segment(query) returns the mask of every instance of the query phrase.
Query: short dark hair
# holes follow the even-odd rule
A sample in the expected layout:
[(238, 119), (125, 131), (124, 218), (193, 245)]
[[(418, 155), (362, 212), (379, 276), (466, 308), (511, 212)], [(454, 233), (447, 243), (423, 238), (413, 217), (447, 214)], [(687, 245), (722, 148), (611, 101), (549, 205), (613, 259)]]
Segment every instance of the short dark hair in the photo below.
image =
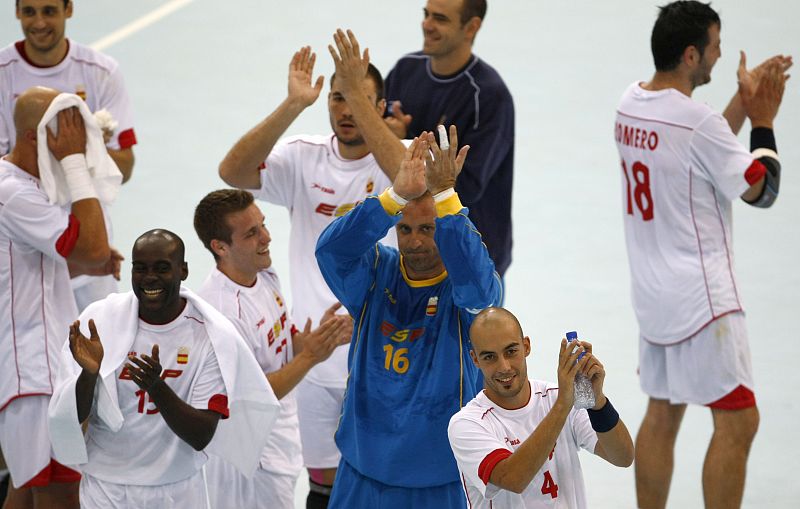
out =
[[(372, 63), (368, 64), (367, 77), (371, 79), (375, 87), (376, 93), (376, 102), (382, 100), (385, 96), (384, 85), (384, 81), (380, 72)], [(331, 76), (330, 81), (331, 87), (336, 75), (334, 71)]]
[[(71, 0), (61, 0), (63, 1), (64, 9), (66, 9)], [(16, 0), (15, 6), (18, 8), (19, 6), (19, 0)]]
[(198, 236), (204, 245), (212, 254), (217, 261), (219, 257), (211, 247), (211, 241), (215, 239), (230, 244), (232, 240), (232, 230), (227, 221), (227, 215), (244, 210), (254, 203), (254, 196), (248, 191), (236, 189), (223, 189), (214, 191), (206, 195), (196, 207), (194, 217), (194, 228)]
[(651, 49), (657, 71), (670, 71), (675, 69), (680, 63), (685, 49), (690, 46), (694, 46), (702, 56), (709, 42), (708, 29), (713, 25), (721, 26), (719, 15), (707, 4), (692, 0), (679, 0), (661, 7), (651, 35)]
[(463, 0), (463, 3), (460, 15), (461, 26), (465, 25), (469, 20), (476, 16), (483, 20), (487, 10), (487, 4), (486, 0)]
[(134, 242), (133, 250), (135, 250), (137, 244), (141, 241), (147, 241), (153, 238), (160, 238), (175, 245), (175, 255), (181, 263), (185, 262), (185, 245), (180, 236), (168, 230), (161, 228), (155, 228), (157, 229), (152, 229), (140, 235)]

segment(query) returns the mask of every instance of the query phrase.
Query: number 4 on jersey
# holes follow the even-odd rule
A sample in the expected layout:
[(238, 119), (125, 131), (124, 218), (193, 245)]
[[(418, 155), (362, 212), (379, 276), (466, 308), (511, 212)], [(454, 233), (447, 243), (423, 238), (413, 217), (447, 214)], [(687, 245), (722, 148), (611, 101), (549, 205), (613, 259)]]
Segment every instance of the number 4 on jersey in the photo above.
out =
[(631, 186), (631, 178), (628, 174), (627, 166), (624, 160), (621, 163), (626, 183), (627, 197), (627, 207), (626, 211), (628, 215), (633, 215), (633, 200), (636, 204), (644, 221), (649, 221), (653, 219), (653, 201), (650, 186), (650, 175), (649, 168), (639, 161), (635, 161), (632, 166), (632, 175), (635, 185), (632, 191)]
[(550, 494), (552, 500), (553, 499), (557, 498), (558, 490), (558, 485), (554, 481), (548, 469), (548, 471), (543, 472), (544, 480), (543, 484), (541, 488), (541, 493), (544, 495)]

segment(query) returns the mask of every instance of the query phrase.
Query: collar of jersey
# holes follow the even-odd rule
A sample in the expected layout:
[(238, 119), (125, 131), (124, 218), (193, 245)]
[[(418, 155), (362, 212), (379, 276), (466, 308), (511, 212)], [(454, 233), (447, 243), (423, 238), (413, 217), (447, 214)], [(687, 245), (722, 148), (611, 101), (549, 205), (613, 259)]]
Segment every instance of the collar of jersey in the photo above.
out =
[(403, 261), (403, 257), (404, 256), (400, 255), (400, 267), (401, 273), (404, 279), (408, 285), (415, 288), (422, 287), (432, 286), (438, 284), (446, 278), (448, 274), (446, 270), (441, 273), (433, 278), (422, 280), (413, 280), (409, 278), (406, 272)]

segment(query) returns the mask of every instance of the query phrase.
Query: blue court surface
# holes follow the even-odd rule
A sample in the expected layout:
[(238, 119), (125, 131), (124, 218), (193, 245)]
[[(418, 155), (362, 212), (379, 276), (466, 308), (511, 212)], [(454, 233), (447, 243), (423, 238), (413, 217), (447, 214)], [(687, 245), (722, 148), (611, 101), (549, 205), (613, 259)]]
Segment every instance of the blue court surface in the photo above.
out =
[[(518, 315), (534, 346), (528, 369), (532, 377), (555, 380), (558, 343), (565, 331), (576, 329), (592, 343), (607, 372), (606, 391), (634, 436), (647, 404), (636, 377), (638, 329), (629, 298), (629, 274), (623, 236), (620, 167), (613, 138), (614, 109), (624, 88), (633, 81), (650, 79), (653, 69), (648, 40), (657, 9), (654, 0), (564, 1), (492, 0), (474, 51), (498, 70), (510, 88), (516, 104), (516, 170), (514, 196), (514, 261), (507, 275), (507, 307)], [(208, 191), (225, 186), (217, 175), (217, 164), (238, 137), (272, 111), (285, 98), (287, 67), (294, 50), (308, 44), (318, 53), (317, 72), (329, 77), (333, 67), (327, 48), (336, 27), (351, 28), (385, 75), (400, 55), (421, 48), (422, 1), (320, 1), (206, 0), (160, 1), (74, 0), (74, 16), (67, 24), (67, 36), (85, 43), (96, 42), (120, 62), (135, 107), (136, 163), (132, 179), (123, 189), (113, 211), (116, 247), (128, 254), (134, 238), (149, 228), (164, 227), (181, 234), (188, 246), (189, 286), (197, 289), (214, 263), (192, 229), (193, 207)], [(797, 507), (800, 503), (800, 449), (794, 440), (800, 420), (800, 372), (795, 364), (800, 310), (800, 93), (800, 77), (789, 80), (775, 130), (784, 171), (780, 198), (770, 210), (753, 209), (741, 203), (734, 206), (735, 252), (739, 286), (747, 314), (761, 423), (750, 457), (744, 507)], [(722, 17), (722, 56), (713, 71), (713, 82), (696, 90), (694, 96), (721, 111), (735, 90), (739, 48), (747, 51), (751, 65), (779, 52), (800, 58), (800, 4), (790, 0), (715, 0), (713, 4)], [(682, 509), (702, 506), (701, 468), (712, 429), (709, 410), (690, 407), (678, 439), (669, 507)], [(618, 469), (586, 453), (581, 455), (591, 508), (635, 507), (634, 469)], [(288, 215), (283, 209), (261, 204), (272, 236), (271, 251), (288, 299)], [(290, 127), (288, 134), (330, 132), (324, 95)], [(9, 1), (0, 26), (3, 44), (22, 38)], [(148, 26), (119, 34), (118, 30), (155, 11)], [(305, 507), (306, 480), (301, 475), (295, 507)], [(128, 265), (123, 266), (123, 289), (128, 289)], [(748, 123), (739, 138), (749, 145)], [(159, 16), (165, 5), (175, 11)]]

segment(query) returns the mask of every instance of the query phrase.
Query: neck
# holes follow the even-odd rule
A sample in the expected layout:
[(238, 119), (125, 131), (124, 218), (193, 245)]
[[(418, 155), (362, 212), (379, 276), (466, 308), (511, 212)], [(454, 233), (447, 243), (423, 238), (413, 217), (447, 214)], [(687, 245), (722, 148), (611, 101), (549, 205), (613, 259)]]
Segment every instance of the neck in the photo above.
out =
[(404, 270), (408, 278), (413, 281), (423, 281), (435, 278), (445, 272), (445, 268), (443, 264), (439, 264), (433, 268), (425, 271), (417, 271), (410, 267), (404, 257), (402, 260)]
[(51, 67), (60, 63), (65, 57), (69, 48), (69, 44), (66, 38), (62, 38), (60, 42), (53, 48), (47, 51), (40, 51), (35, 48), (26, 40), (24, 46), (27, 59), (38, 67)]
[(257, 273), (252, 273), (250, 272), (237, 270), (233, 267), (228, 266), (221, 260), (217, 264), (218, 270), (235, 283), (241, 286), (247, 287), (251, 287), (256, 283)]
[(349, 160), (355, 160), (363, 158), (370, 153), (370, 151), (365, 142), (358, 145), (348, 145), (343, 143), (337, 139), (339, 153), (342, 158)]
[(17, 143), (12, 150), (6, 157), (6, 160), (28, 173), (37, 178), (40, 178), (38, 166), (38, 159), (35, 150), (31, 153), (31, 151), (24, 148), (24, 143)]
[(506, 398), (500, 397), (489, 389), (485, 387), (485, 393), (490, 400), (502, 408), (508, 410), (514, 410), (522, 408), (530, 401), (532, 389), (529, 381), (526, 379), (522, 389), (516, 396)]
[(466, 45), (446, 55), (438, 56), (430, 56), (431, 70), (436, 74), (442, 76), (446, 76), (454, 74), (464, 67), (469, 61), (472, 55), (471, 49), (471, 45)]
[(641, 85), (645, 90), (656, 91), (672, 88), (682, 93), (688, 97), (691, 97), (694, 88), (688, 78), (681, 73), (675, 72), (663, 72), (657, 71), (651, 80)]
[(183, 311), (186, 305), (186, 298), (181, 298), (164, 308), (152, 312), (139, 306), (139, 318), (150, 324), (157, 325), (163, 325), (171, 322), (177, 318)]

